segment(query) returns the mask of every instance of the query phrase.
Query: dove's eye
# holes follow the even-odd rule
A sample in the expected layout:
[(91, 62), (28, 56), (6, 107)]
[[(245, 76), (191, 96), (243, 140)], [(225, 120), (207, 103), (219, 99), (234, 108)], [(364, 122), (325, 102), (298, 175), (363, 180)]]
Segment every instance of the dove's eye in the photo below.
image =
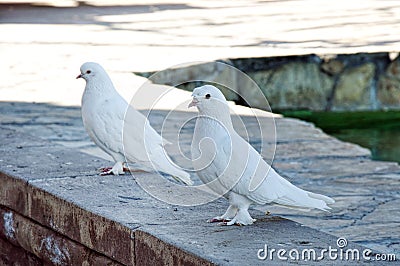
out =
[(205, 97), (207, 99), (208, 99), (212, 96), (210, 94), (206, 94)]
[(86, 73), (89, 74), (92, 72), (89, 70), (87, 70)]

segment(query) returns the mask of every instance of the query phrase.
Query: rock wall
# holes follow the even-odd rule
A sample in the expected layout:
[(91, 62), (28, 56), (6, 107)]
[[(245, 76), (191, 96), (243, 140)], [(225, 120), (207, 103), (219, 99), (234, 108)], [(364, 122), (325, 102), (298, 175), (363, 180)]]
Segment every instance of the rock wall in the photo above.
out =
[[(226, 69), (233, 66), (246, 73), (259, 87), (268, 100), (272, 110), (293, 110), (306, 109), (322, 111), (346, 111), (392, 109), (400, 109), (400, 55), (393, 53), (361, 53), (359, 54), (325, 55), (311, 55), (259, 58), (229, 59), (220, 61), (228, 65), (218, 64), (214, 62), (198, 64), (166, 70), (152, 77), (153, 82), (177, 86), (184, 89), (191, 90), (202, 81), (186, 82), (192, 80), (204, 80), (217, 83), (227, 84), (234, 92), (221, 87), (227, 98), (242, 104), (263, 109), (267, 109), (264, 102), (255, 96), (258, 89), (254, 83), (240, 79)], [(149, 78), (153, 73), (135, 73)]]

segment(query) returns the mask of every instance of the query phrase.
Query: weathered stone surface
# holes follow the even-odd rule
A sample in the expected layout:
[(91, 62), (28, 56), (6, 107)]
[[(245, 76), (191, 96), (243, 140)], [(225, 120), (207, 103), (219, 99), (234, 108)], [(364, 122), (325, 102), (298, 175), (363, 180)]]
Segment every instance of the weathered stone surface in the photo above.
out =
[[(79, 217), (80, 223), (107, 223), (101, 216), (114, 219), (120, 223), (133, 228), (131, 236), (116, 235), (99, 227), (82, 227), (86, 234), (106, 234), (119, 240), (119, 243), (108, 243), (109, 239), (103, 239), (103, 245), (121, 248), (122, 242), (128, 238), (135, 242), (135, 265), (151, 265), (152, 261), (172, 263), (179, 265), (201, 265), (214, 263), (222, 265), (250, 263), (255, 264), (260, 262), (257, 257), (257, 251), (266, 244), (271, 248), (284, 247), (288, 249), (302, 247), (300, 243), (312, 243), (305, 246), (314, 247), (318, 250), (326, 246), (335, 244), (336, 238), (300, 225), (277, 217), (264, 218), (260, 213), (253, 214), (259, 221), (254, 227), (222, 227), (204, 222), (207, 218), (217, 215), (224, 211), (226, 203), (221, 200), (205, 205), (188, 208), (182, 207), (173, 208), (152, 198), (137, 186), (127, 176), (115, 177), (104, 177), (84, 176), (82, 177), (49, 178), (32, 180), (32, 185), (38, 189), (49, 192), (33, 197), (44, 199), (38, 204), (33, 204), (31, 209), (38, 208), (31, 216), (42, 224), (47, 223), (44, 230), (37, 222), (32, 223), (23, 217), (15, 213), (6, 222), (12, 229), (7, 231), (9, 241), (14, 241), (40, 258), (46, 261), (59, 260), (64, 263), (80, 264), (81, 260), (88, 260), (95, 264), (104, 262), (82, 247), (78, 243), (89, 243), (84, 239), (70, 242), (74, 237), (74, 222), (57, 218), (61, 214), (66, 217), (70, 215), (61, 210), (71, 210), (73, 216)], [(64, 198), (93, 212), (83, 216), (74, 213), (74, 207), (63, 200), (57, 203), (61, 211), (49, 207), (56, 198)], [(271, 265), (280, 265), (280, 261), (275, 258)], [(10, 212), (6, 210), (1, 213), (0, 217)], [(71, 229), (59, 233), (63, 227)], [(145, 257), (148, 255), (154, 255), (156, 259)], [(352, 247), (362, 249), (362, 247), (351, 244)], [(120, 252), (127, 252), (123, 248)], [(19, 229), (15, 224), (20, 224)], [(129, 262), (124, 264), (133, 265)], [(40, 212), (44, 217), (40, 217)], [(50, 218), (50, 222), (45, 222)]]
[(322, 63), (321, 68), (324, 72), (328, 73), (331, 75), (335, 75), (339, 74), (344, 70), (345, 66), (344, 62), (341, 61), (337, 59), (329, 59), (331, 60), (327, 60)]
[(135, 249), (136, 265), (152, 265), (156, 266), (169, 265), (215, 265), (215, 264), (203, 258), (198, 257), (191, 253), (178, 248), (175, 246), (165, 242), (154, 236), (145, 232), (137, 231), (135, 234)]
[(6, 240), (0, 237), (0, 265), (4, 265), (25, 266), (41, 266), (43, 265), (43, 261), (38, 258), (24, 249), (20, 247), (15, 246)]
[(238, 100), (237, 89), (237, 70), (226, 63), (220, 62), (211, 62), (203, 63), (199, 62), (197, 63), (180, 65), (162, 71), (145, 73), (135, 73), (142, 76), (148, 77), (151, 82), (158, 84), (162, 84), (179, 87), (179, 88), (192, 91), (196, 86), (200, 86), (204, 83), (213, 83), (220, 88), (228, 100)]
[(46, 263), (54, 265), (121, 265), (121, 264), (97, 253), (84, 246), (78, 242), (71, 241), (71, 240), (46, 228), (32, 220), (28, 219), (9, 209), (0, 208), (0, 215), (3, 219), (2, 223), (0, 223), (0, 238), (6, 239), (17, 246), (21, 247), (28, 252), (34, 255), (26, 254), (27, 258), (36, 263), (37, 260), (31, 259), (35, 257)]
[[(381, 217), (385, 216), (386, 218), (385, 220), (389, 223), (395, 223), (399, 224), (400, 222), (400, 216), (397, 212), (397, 208), (400, 204), (400, 199), (393, 199), (395, 200), (385, 201), (383, 202), (369, 214), (368, 212), (359, 224), (367, 224), (371, 222), (377, 222), (381, 221)], [(400, 181), (398, 178), (397, 180), (393, 180), (392, 184), (394, 185), (399, 183)]]
[(319, 65), (315, 63), (301, 63), (288, 63), (276, 69), (251, 73), (250, 75), (261, 88), (271, 105), (272, 109), (304, 109), (323, 110), (327, 104), (333, 83), (330, 77), (319, 70)]
[[(277, 110), (293, 109), (332, 110), (357, 110), (398, 109), (398, 104), (400, 100), (400, 84), (398, 59), (390, 62), (389, 53), (360, 53), (358, 54), (346, 54), (323, 56), (311, 55), (259, 58), (228, 59), (223, 62), (231, 65), (249, 75), (250, 79), (237, 72), (231, 70), (229, 66), (215, 62), (194, 64), (187, 66), (180, 66), (157, 73), (154, 79), (154, 83), (170, 84), (170, 85), (183, 83), (180, 88), (191, 91), (194, 87), (204, 84), (200, 80), (220, 83), (227, 87), (220, 86), (228, 100), (232, 100), (243, 105), (247, 105), (269, 111), (272, 109)], [(191, 83), (184, 83), (190, 80), (198, 80)], [(137, 73), (146, 76), (150, 73)]]
[(316, 141), (329, 139), (332, 138), (331, 136), (324, 134), (322, 130), (316, 127), (313, 124), (296, 119), (288, 118), (281, 119), (277, 118), (274, 120), (276, 127), (277, 132), (276, 135), (276, 140), (278, 143), (298, 141), (303, 139), (303, 141), (307, 140), (311, 141), (312, 140)]
[(285, 158), (285, 160), (290, 160), (299, 159), (297, 160), (305, 159), (309, 160), (314, 158), (347, 157), (362, 157), (367, 158), (371, 155), (369, 150), (353, 144), (342, 142), (336, 139), (332, 138), (332, 139), (323, 140), (319, 141), (302, 141), (290, 143), (278, 143), (276, 150), (276, 158)]
[[(23, 132), (14, 131), (24, 126), (19, 124), (9, 123), (0, 127), (6, 137), (2, 138), (0, 166), (2, 173), (21, 176), (18, 182), (9, 182), (1, 176), (0, 181), (6, 181), (4, 187), (0, 186), (0, 199), (8, 206), (13, 203), (17, 209), (33, 217), (47, 228), (76, 242), (82, 241), (86, 247), (92, 247), (98, 252), (121, 262), (117, 255), (122, 253), (112, 253), (110, 247), (103, 246), (97, 249), (96, 244), (109, 241), (115, 246), (112, 234), (123, 240), (118, 243), (125, 252), (136, 252), (122, 244), (134, 242), (136, 232), (144, 231), (160, 239), (166, 245), (177, 246), (185, 251), (218, 264), (225, 264), (237, 262), (260, 263), (256, 258), (250, 258), (249, 254), (254, 254), (264, 243), (260, 230), (268, 229), (262, 236), (272, 236), (266, 242), (274, 248), (280, 247), (283, 237), (277, 232), (297, 234), (308, 227), (297, 227), (290, 223), (276, 222), (276, 227), (257, 210), (250, 211), (258, 221), (255, 226), (243, 232), (236, 228), (224, 228), (203, 222), (208, 218), (222, 214), (228, 203), (222, 199), (205, 205), (193, 207), (175, 207), (156, 200), (144, 192), (137, 184), (138, 179), (153, 180), (150, 174), (135, 175), (135, 180), (130, 175), (98, 177), (95, 168), (109, 164), (73, 150), (31, 137), (24, 137)], [(330, 213), (312, 212), (306, 213), (269, 205), (264, 207), (274, 214), (278, 214), (314, 228), (353, 240), (353, 235), (363, 235), (356, 241), (370, 247), (379, 247), (380, 251), (390, 252), (399, 239), (398, 229), (392, 227), (395, 216), (384, 215), (386, 208), (395, 214), (397, 204), (381, 204), (395, 200), (398, 194), (398, 184), (399, 166), (392, 163), (370, 161), (367, 150), (335, 140), (310, 124), (293, 119), (280, 118), (275, 120), (278, 142), (274, 164), (278, 172), (301, 188), (331, 196), (337, 201)], [(269, 146), (270, 136), (264, 136), (261, 140), (257, 130), (257, 119), (245, 115), (242, 119), (246, 127), (240, 126), (240, 121), (235, 118), (235, 126), (239, 126), (237, 131), (245, 137), (245, 128), (252, 132), (251, 142), (256, 148), (264, 139)], [(72, 139), (69, 134), (57, 137), (57, 142), (65, 143), (68, 147), (86, 134), (82, 126), (72, 122), (78, 118), (72, 118), (64, 127), (64, 132), (74, 127)], [(23, 104), (23, 109), (29, 109), (31, 114), (52, 116), (51, 108), (61, 108), (47, 105)], [(364, 231), (367, 224), (373, 228), (375, 224), (387, 224), (387, 230), (383, 230), (371, 242)], [(51, 160), (44, 160), (45, 164), (33, 172), (29, 162), (44, 155), (49, 154), (57, 155)], [(158, 130), (162, 129), (160, 125), (168, 111), (157, 111), (149, 118)], [(182, 149), (189, 147), (193, 123), (182, 131)], [(179, 120), (184, 120), (191, 114), (178, 113), (168, 125), (174, 127)], [(301, 235), (290, 235), (294, 247), (302, 247), (296, 242), (308, 240)], [(41, 127), (46, 129), (47, 125), (32, 123), (33, 133), (40, 137)], [(379, 222), (371, 218), (364, 220), (366, 214), (373, 213), (375, 208), (381, 217)], [(12, 197), (8, 189), (18, 195), (27, 195), (26, 203), (19, 203), (20, 196)], [(318, 246), (334, 245), (336, 239), (332, 237)], [(106, 228), (122, 225), (122, 230), (115, 232)], [(73, 162), (72, 166), (66, 165), (66, 171), (58, 171), (66, 162)], [(167, 127), (164, 132), (169, 136), (174, 129)], [(244, 250), (241, 244), (246, 239), (248, 249)], [(238, 256), (234, 258), (229, 257), (228, 249)], [(12, 108), (8, 105), (10, 115), (25, 116), (11, 112)], [(44, 131), (46, 137), (53, 138), (49, 131)], [(21, 141), (22, 149), (17, 145)], [(20, 158), (16, 164), (14, 158)], [(194, 175), (194, 182), (199, 182)], [(306, 234), (315, 235), (314, 231)], [(30, 189), (37, 190), (34, 194)], [(242, 242), (237, 243), (239, 237)], [(192, 239), (188, 242), (182, 240)]]
[(118, 261), (124, 264), (132, 264), (134, 260), (134, 244), (131, 238), (131, 233), (129, 229), (111, 220), (99, 217), (89, 212), (83, 210), (74, 204), (68, 202), (64, 202), (58, 197), (54, 197), (43, 191), (35, 189), (30, 194), (31, 208), (30, 217), (44, 225), (48, 226), (57, 232), (66, 235), (70, 238), (92, 249)]
[(335, 110), (344, 110), (367, 109), (371, 109), (371, 96), (372, 82), (374, 77), (375, 69), (375, 65), (372, 63), (367, 63), (363, 65), (346, 70), (340, 77), (339, 82), (334, 92), (333, 106), (332, 109)]
[(28, 189), (26, 184), (27, 183), (19, 179), (11, 178), (7, 175), (0, 171), (0, 178), (1, 182), (0, 191), (0, 199), (1, 205), (12, 209), (24, 215), (28, 213), (29, 209), (28, 193)]
[(380, 102), (383, 107), (389, 108), (400, 109), (400, 56), (393, 61), (391, 63), (384, 74), (380, 76), (378, 87), (378, 91), (377, 95)]
[[(378, 161), (373, 161), (363, 158), (354, 158), (352, 161), (345, 157), (341, 157), (337, 156), (336, 158), (331, 157), (329, 158), (316, 158), (312, 160), (306, 160), (302, 162), (286, 160), (275, 160), (274, 165), (279, 169), (283, 170), (287, 173), (292, 173), (298, 175), (307, 174), (307, 178), (316, 179), (320, 179), (335, 178), (353, 176), (356, 171), (358, 175), (384, 174), (393, 173), (400, 174), (400, 170), (397, 163), (384, 162)], [(319, 171), (322, 167), (325, 171)]]
[(129, 264), (133, 261), (134, 251), (134, 245), (130, 238), (131, 234), (130, 230), (113, 221), (99, 217), (89, 212), (83, 210), (78, 206), (62, 199), (58, 196), (50, 195), (43, 190), (38, 189), (27, 183), (28, 179), (31, 182), (43, 180), (43, 172), (36, 173), (41, 176), (41, 179), (32, 177), (24, 180), (13, 178), (0, 172), (1, 183), (0, 190), (0, 200), (1, 204), (20, 213), (61, 234), (68, 235), (69, 238), (125, 264)]

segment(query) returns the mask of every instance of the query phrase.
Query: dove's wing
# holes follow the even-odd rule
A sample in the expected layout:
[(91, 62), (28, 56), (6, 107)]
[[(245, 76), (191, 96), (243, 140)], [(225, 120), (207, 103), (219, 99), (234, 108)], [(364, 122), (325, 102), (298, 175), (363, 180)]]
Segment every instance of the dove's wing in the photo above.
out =
[(135, 109), (129, 106), (129, 109), (125, 117), (124, 126), (124, 135), (123, 133), (125, 155), (129, 161), (136, 162), (150, 169), (155, 169), (178, 178), (186, 184), (191, 185), (190, 175), (175, 165), (169, 157), (164, 149), (164, 144), (167, 143), (155, 130), (144, 115)]
[[(233, 171), (242, 173), (241, 177), (232, 191), (245, 196), (255, 202), (259, 204), (274, 203), (294, 208), (307, 209), (318, 208), (316, 209), (326, 210), (331, 209), (326, 205), (328, 204), (334, 203), (334, 200), (328, 197), (303, 190), (303, 189), (297, 187), (282, 177), (262, 159), (261, 155), (248, 143), (238, 135), (235, 132), (233, 138), (233, 147), (232, 160), (237, 163), (239, 160), (246, 161), (244, 170), (240, 169), (233, 169)], [(256, 189), (250, 191), (250, 184), (253, 178), (257, 180), (263, 180)], [(231, 164), (235, 166), (237, 164)]]
[(228, 181), (221, 177), (221, 176), (228, 165), (229, 161), (230, 146), (229, 135), (220, 123), (213, 123), (216, 122), (205, 117), (198, 117), (196, 123), (191, 148), (192, 160), (193, 166), (201, 181), (214, 191), (220, 195), (226, 194), (232, 186), (228, 184), (232, 177), (227, 177)]
[(135, 109), (129, 106), (129, 108), (125, 116), (123, 140), (125, 153), (128, 160), (134, 162), (147, 165), (150, 161), (149, 152), (153, 149), (162, 146), (162, 139), (160, 135), (150, 126), (148, 121), (145, 116)]
[[(82, 107), (82, 114), (83, 122), (90, 138), (103, 150), (114, 157), (118, 156), (122, 160), (123, 156), (122, 141), (122, 134), (123, 118), (127, 103), (119, 97), (114, 97), (101, 102), (86, 102)], [(99, 108), (95, 105), (102, 105)]]

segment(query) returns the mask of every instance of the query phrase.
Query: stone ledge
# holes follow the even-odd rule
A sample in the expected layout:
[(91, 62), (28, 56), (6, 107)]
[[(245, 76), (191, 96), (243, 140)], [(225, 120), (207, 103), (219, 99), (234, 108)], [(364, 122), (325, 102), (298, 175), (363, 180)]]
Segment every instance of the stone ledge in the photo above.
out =
[[(249, 58), (229, 58), (212, 62), (194, 64), (168, 69), (158, 72), (135, 72), (135, 74), (151, 79), (155, 84), (163, 84), (175, 86), (190, 91), (195, 87), (204, 84), (199, 81), (192, 81), (193, 76), (198, 80), (222, 84), (228, 88), (220, 87), (228, 100), (232, 100), (243, 105), (247, 105), (269, 111), (270, 109), (260, 95), (260, 91), (268, 99), (270, 106), (274, 111), (281, 110), (347, 111), (366, 110), (398, 110), (400, 102), (400, 80), (398, 76), (400, 69), (400, 57), (397, 52), (396, 58), (390, 58), (393, 53), (385, 52), (379, 53), (333, 54), (315, 54), (288, 56)], [(247, 74), (252, 79), (247, 79), (235, 71), (230, 70), (232, 66)], [(220, 62), (225, 64), (216, 64)]]
[[(71, 240), (69, 234), (61, 234), (56, 232), (52, 229), (48, 228), (34, 220), (25, 217), (10, 209), (0, 207), (0, 215), (6, 222), (0, 225), (0, 238), (6, 239), (11, 243), (7, 246), (12, 246), (17, 249), (28, 258), (35, 258), (34, 261), (38, 260), (48, 264), (59, 265), (83, 265), (88, 262), (91, 265), (122, 265), (114, 260), (99, 253), (94, 250), (89, 248), (78, 242)], [(9, 254), (9, 260), (15, 260), (16, 254)], [(61, 204), (59, 207), (63, 207)], [(47, 215), (51, 215), (49, 212)], [(5, 217), (9, 218), (5, 220)]]
[[(254, 226), (244, 227), (224, 227), (205, 223), (205, 219), (218, 214), (226, 208), (226, 203), (222, 200), (196, 207), (174, 207), (154, 199), (140, 189), (131, 176), (101, 177), (97, 175), (95, 169), (106, 162), (79, 152), (22, 134), (8, 129), (0, 128), (3, 136), (1, 151), (3, 155), (0, 165), (0, 192), (1, 222), (0, 229), (1, 245), (7, 244), (7, 250), (17, 250), (34, 264), (38, 261), (62, 264), (107, 262), (111, 264), (138, 265), (170, 264), (183, 265), (196, 265), (259, 264), (264, 262), (257, 259), (257, 251), (266, 244), (274, 248), (314, 248), (319, 251), (322, 247), (335, 246), (336, 237), (301, 225), (295, 222), (277, 217), (264, 217), (259, 214), (254, 216), (259, 220)], [(40, 168), (31, 168), (32, 158), (44, 158)], [(364, 247), (351, 243), (348, 247), (363, 250)], [(281, 261), (265, 261), (265, 263), (279, 265)], [(327, 261), (328, 264), (337, 264), (343, 261)], [(11, 259), (6, 255), (2, 255), (2, 260)], [(43, 156), (44, 149), (49, 156)], [(151, 174), (142, 174), (149, 178)], [(17, 165), (26, 165), (22, 168)], [(73, 256), (79, 253), (80, 257)]]
[[(6, 239), (13, 244), (21, 247), (45, 261), (52, 261), (52, 253), (41, 254), (48, 251), (43, 244), (46, 239), (56, 239), (54, 243), (62, 243), (63, 248), (58, 244), (49, 245), (53, 247), (66, 250), (65, 254), (69, 254), (72, 256), (65, 256), (62, 262), (71, 265), (80, 261), (71, 260), (79, 254), (87, 254), (89, 259), (91, 251), (95, 251), (121, 263), (128, 265), (133, 263), (133, 243), (130, 237), (132, 232), (127, 228), (115, 222), (92, 213), (79, 207), (72, 202), (64, 199), (31, 185), (28, 181), (1, 173), (0, 206), (0, 213), (4, 223), (0, 224), (0, 236)], [(7, 230), (5, 214), (11, 218), (8, 224), (12, 226)], [(21, 243), (21, 240), (27, 240), (29, 243)]]

